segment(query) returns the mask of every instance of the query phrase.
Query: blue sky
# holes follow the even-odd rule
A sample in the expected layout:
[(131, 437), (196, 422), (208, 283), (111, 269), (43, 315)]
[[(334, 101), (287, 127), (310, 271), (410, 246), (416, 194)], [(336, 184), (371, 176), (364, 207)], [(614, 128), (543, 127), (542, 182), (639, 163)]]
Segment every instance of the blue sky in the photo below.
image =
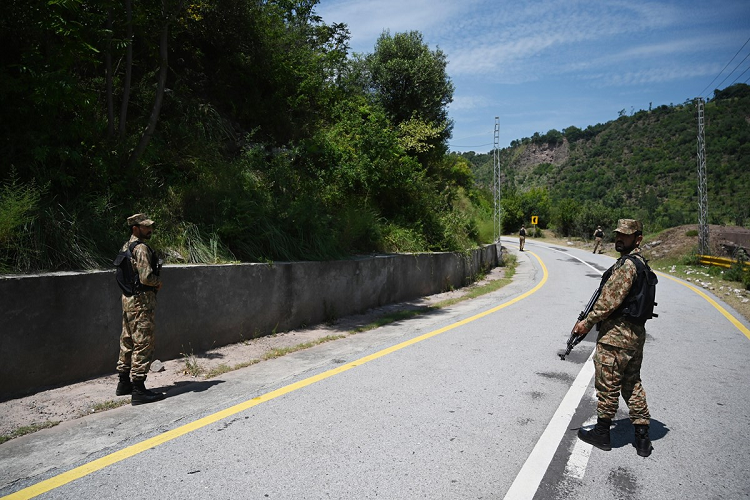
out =
[(574, 125), (581, 128), (616, 119), (622, 109), (627, 113), (665, 104), (679, 104), (698, 96), (712, 97), (714, 88), (723, 88), (735, 81), (750, 84), (750, 43), (740, 50), (750, 37), (750, 0), (658, 0), (654, 1), (534, 0), (321, 0), (315, 10), (327, 24), (342, 22), (349, 26), (352, 52), (371, 53), (379, 35), (386, 29), (392, 34), (414, 30), (419, 31), (430, 48), (443, 50), (448, 60), (447, 72), (455, 86), (454, 99), (448, 110), (454, 125), (451, 151), (489, 152), (492, 148), (495, 117), (499, 117), (501, 147), (507, 147), (512, 140)]

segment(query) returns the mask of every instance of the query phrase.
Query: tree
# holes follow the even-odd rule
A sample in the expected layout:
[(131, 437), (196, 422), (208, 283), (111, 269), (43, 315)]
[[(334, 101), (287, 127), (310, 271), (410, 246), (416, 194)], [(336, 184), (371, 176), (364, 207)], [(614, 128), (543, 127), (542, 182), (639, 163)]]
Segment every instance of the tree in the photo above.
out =
[[(432, 52), (423, 41), (421, 33), (414, 31), (392, 35), (385, 30), (377, 41), (374, 53), (366, 58), (370, 74), (371, 89), (377, 101), (382, 105), (393, 124), (397, 126), (409, 122), (405, 127), (410, 130), (421, 130), (420, 142), (427, 147), (418, 153), (417, 157), (423, 162), (436, 156), (429, 154), (434, 153), (441, 156), (447, 151), (447, 139), (450, 137), (452, 126), (447, 114), (447, 106), (453, 99), (454, 87), (446, 72), (447, 61), (444, 53), (438, 49)], [(429, 135), (424, 132), (431, 129)]]

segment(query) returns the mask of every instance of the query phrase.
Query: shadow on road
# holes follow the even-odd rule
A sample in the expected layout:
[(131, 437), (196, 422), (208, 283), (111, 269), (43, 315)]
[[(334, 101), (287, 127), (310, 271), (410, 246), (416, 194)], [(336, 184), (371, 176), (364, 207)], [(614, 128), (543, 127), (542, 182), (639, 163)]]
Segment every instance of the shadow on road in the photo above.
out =
[[(634, 441), (634, 428), (629, 419), (630, 418), (623, 418), (613, 422), (614, 425), (611, 431), (611, 444), (612, 448), (620, 448), (626, 446), (632, 446)], [(657, 441), (665, 437), (670, 430), (665, 424), (652, 418), (650, 422), (649, 434), (651, 441)]]
[(168, 397), (172, 397), (189, 392), (202, 392), (208, 390), (209, 388), (224, 382), (221, 380), (212, 380), (208, 381), (197, 381), (193, 382), (183, 381), (177, 382), (171, 386), (169, 386), (152, 389), (157, 392), (166, 392)]

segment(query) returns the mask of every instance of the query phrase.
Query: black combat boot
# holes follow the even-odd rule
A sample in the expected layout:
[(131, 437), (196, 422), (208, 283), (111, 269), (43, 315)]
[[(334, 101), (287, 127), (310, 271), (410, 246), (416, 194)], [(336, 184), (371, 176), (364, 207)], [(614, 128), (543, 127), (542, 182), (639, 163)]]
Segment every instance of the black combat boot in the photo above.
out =
[(597, 423), (593, 429), (589, 431), (586, 431), (581, 428), (578, 432), (579, 439), (596, 447), (607, 452), (611, 450), (610, 437), (610, 433), (611, 419), (598, 418)]
[(134, 381), (133, 380), (133, 386), (131, 404), (134, 406), (159, 401), (165, 399), (166, 395), (162, 393), (153, 392), (145, 388), (145, 380)]
[(642, 457), (648, 457), (651, 453), (653, 449), (649, 436), (649, 425), (634, 425), (635, 429), (635, 446), (637, 450), (637, 454)]
[(132, 393), (133, 389), (133, 385), (130, 379), (130, 371), (126, 372), (119, 372), (119, 381), (116, 390), (116, 395), (119, 396), (128, 395)]

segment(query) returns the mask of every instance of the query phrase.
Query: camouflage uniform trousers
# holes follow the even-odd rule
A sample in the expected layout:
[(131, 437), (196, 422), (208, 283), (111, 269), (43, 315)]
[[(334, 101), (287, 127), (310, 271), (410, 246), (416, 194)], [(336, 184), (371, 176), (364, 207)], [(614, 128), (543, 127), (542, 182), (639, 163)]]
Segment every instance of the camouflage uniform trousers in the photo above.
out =
[(137, 381), (145, 380), (150, 368), (153, 359), (154, 349), (155, 309), (137, 309), (123, 312), (123, 323), (120, 341), (120, 352), (117, 367), (117, 372), (125, 372), (130, 371), (132, 380)]
[(522, 250), (524, 249), (525, 239), (526, 239), (525, 236), (519, 236), (519, 249)]
[(613, 419), (618, 408), (620, 392), (629, 407), (631, 422), (635, 425), (649, 425), (650, 417), (646, 399), (646, 394), (641, 382), (640, 371), (643, 359), (643, 345), (635, 349), (626, 349), (598, 342), (594, 358), (595, 368), (595, 384), (598, 399), (597, 412), (599, 418)]
[(596, 253), (599, 248), (600, 250), (602, 239), (602, 237), (596, 237), (595, 240), (595, 245), (594, 249), (592, 253)]

